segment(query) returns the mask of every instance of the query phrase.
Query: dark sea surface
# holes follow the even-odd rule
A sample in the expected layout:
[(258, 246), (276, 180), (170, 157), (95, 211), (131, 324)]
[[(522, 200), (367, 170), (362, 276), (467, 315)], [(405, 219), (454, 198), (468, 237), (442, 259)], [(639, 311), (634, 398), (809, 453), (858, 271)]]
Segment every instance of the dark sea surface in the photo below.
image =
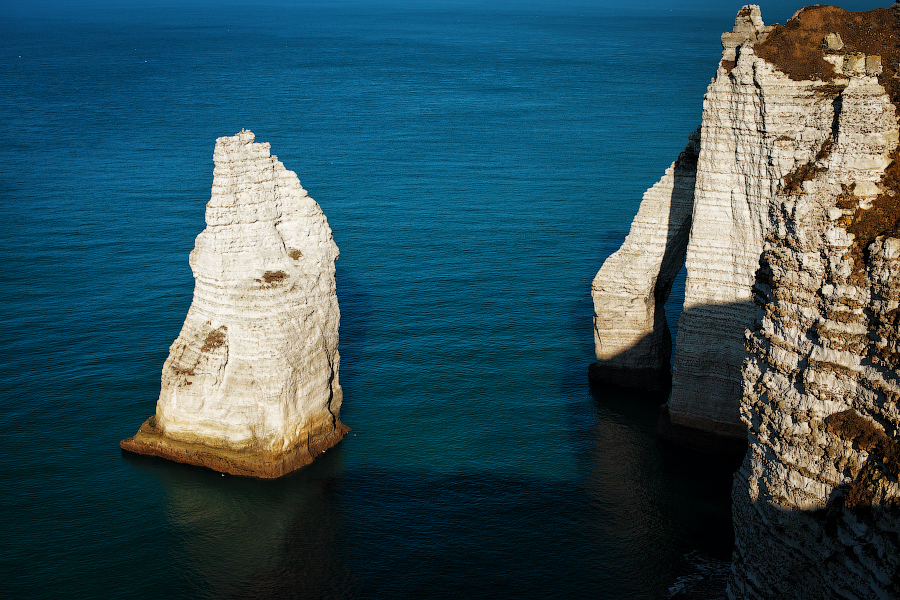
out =
[[(732, 541), (729, 499), (732, 465), (664, 445), (653, 436), (661, 398), (588, 384), (587, 367), (593, 360), (590, 283), (603, 260), (621, 244), (645, 189), (658, 180), (700, 122), (703, 94), (720, 56), (719, 35), (730, 28), (739, 4), (703, 14), (529, 4), (526, 8), (386, 4), (124, 5), (103, 2), (63, 11), (5, 7), (0, 23), (0, 245), (2, 408), (0, 596), (12, 598), (623, 598), (717, 597), (690, 591), (727, 571)], [(344, 442), (301, 471), (275, 481), (257, 481), (123, 453), (117, 445), (155, 411), (161, 368), (191, 302), (193, 282), (187, 260), (210, 196), (214, 140), (244, 128), (266, 142), (324, 209), (341, 252), (338, 262), (344, 420), (353, 429)], [(675, 320), (678, 288), (668, 310)]]

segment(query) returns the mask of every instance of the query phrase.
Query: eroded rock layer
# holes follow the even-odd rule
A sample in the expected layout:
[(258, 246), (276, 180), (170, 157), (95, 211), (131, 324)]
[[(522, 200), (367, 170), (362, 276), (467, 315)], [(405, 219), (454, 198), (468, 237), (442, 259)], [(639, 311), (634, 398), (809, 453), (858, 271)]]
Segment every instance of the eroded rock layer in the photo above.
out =
[[(660, 256), (677, 257), (684, 251), (687, 275), (684, 300), (673, 359), (672, 388), (659, 432), (679, 443), (707, 448), (743, 444), (747, 434), (740, 420), (741, 368), (745, 355), (743, 332), (754, 320), (751, 290), (765, 238), (773, 229), (771, 211), (784, 187), (796, 188), (809, 170), (819, 169), (821, 160), (830, 156), (853, 176), (852, 193), (861, 198), (872, 196), (887, 159), (863, 148), (871, 143), (862, 124), (869, 123), (870, 81), (883, 72), (880, 56), (874, 55), (875, 39), (867, 25), (832, 6), (801, 13), (785, 27), (765, 26), (757, 6), (749, 5), (739, 11), (733, 30), (722, 35), (723, 57), (705, 96), (693, 190), (682, 189), (667, 214), (658, 189), (673, 177), (669, 174), (648, 192), (624, 246), (604, 263), (593, 284), (597, 364), (593, 374), (612, 373), (607, 379), (646, 386), (653, 378), (621, 374), (630, 370), (643, 376), (649, 365), (668, 365), (668, 330), (659, 301), (675, 265), (660, 260)], [(681, 250), (683, 236), (659, 234), (680, 230), (686, 212), (692, 213), (686, 251)], [(800, 21), (833, 31), (831, 37), (806, 32)], [(875, 18), (893, 18), (894, 10), (883, 9)], [(836, 144), (836, 130), (843, 128), (844, 143)], [(856, 134), (848, 124), (854, 119), (861, 121)], [(677, 207), (690, 197), (691, 209)], [(888, 101), (883, 93), (873, 107)], [(665, 219), (669, 221), (646, 223), (651, 218)], [(689, 185), (690, 179), (681, 177), (681, 185)], [(841, 33), (854, 44), (845, 45)]]
[(900, 445), (898, 441), (900, 384), (897, 315), (900, 304), (900, 238), (880, 238), (869, 246), (869, 265), (860, 273), (849, 254), (853, 241), (844, 228), (844, 211), (835, 206), (835, 182), (805, 181), (804, 192), (785, 200), (777, 214), (777, 230), (767, 238), (755, 292), (760, 315), (754, 330), (747, 332), (751, 356), (744, 368), (743, 420), (750, 430), (750, 449), (734, 483), (733, 500), (736, 540), (731, 598), (811, 597), (894, 598), (900, 591)]
[[(785, 26), (765, 27), (757, 6), (745, 6), (738, 14), (733, 31), (723, 35), (723, 57), (705, 98), (693, 199), (693, 216), (686, 252), (687, 282), (674, 359), (672, 388), (662, 430), (688, 444), (712, 446), (726, 439), (747, 439), (750, 447), (733, 484), (733, 508), (736, 543), (728, 594), (732, 598), (900, 598), (900, 187), (900, 8), (856, 13), (819, 5), (800, 10)], [(662, 270), (652, 258), (659, 253), (653, 232), (667, 229), (662, 225), (647, 226), (641, 213), (623, 249), (633, 255), (628, 263), (611, 256), (607, 280), (619, 283), (620, 298), (598, 303), (595, 322), (615, 330), (616, 307), (642, 303)], [(619, 273), (633, 266), (643, 280), (635, 285)], [(598, 342), (598, 364), (615, 362)], [(661, 326), (654, 321), (641, 336), (652, 340)], [(618, 318), (621, 330), (636, 330), (629, 318)], [(653, 208), (653, 195), (649, 191), (640, 211)], [(617, 339), (596, 325), (599, 338)]]
[(336, 294), (334, 262), (339, 252), (320, 206), (303, 190), (295, 173), (285, 169), (266, 143), (255, 143), (253, 133), (244, 131), (234, 136), (218, 138), (214, 153), (215, 170), (211, 197), (206, 209), (207, 228), (198, 236), (189, 260), (195, 280), (194, 297), (182, 329), (163, 367), (161, 390), (155, 415), (142, 425), (138, 433), (120, 444), (125, 449), (242, 475), (276, 477), (311, 462), (316, 455), (340, 441), (348, 428), (339, 420), (342, 395), (339, 379), (338, 329), (340, 317)]
[(699, 139), (699, 131), (691, 135), (685, 149), (665, 173), (662, 179), (645, 193), (638, 212), (622, 247), (607, 259), (593, 280), (592, 295), (595, 309), (594, 324), (595, 349), (598, 362), (592, 373), (593, 377), (623, 386), (662, 389), (668, 385), (671, 354), (671, 336), (663, 309), (676, 276), (683, 263), (691, 221)]
[(695, 194), (694, 221), (687, 250), (685, 296), (674, 356), (672, 392), (667, 407), (672, 423), (726, 437), (745, 439), (746, 433), (738, 418), (741, 389), (740, 369), (745, 356), (742, 332), (753, 320), (751, 290), (764, 239), (772, 227), (769, 209), (786, 175), (815, 158), (824, 141), (831, 138), (834, 112), (830, 81), (795, 81), (755, 54), (754, 49), (773, 29), (763, 25), (757, 6), (747, 6), (738, 13), (733, 32), (723, 35), (723, 58), (704, 100), (702, 139)]
[(747, 358), (742, 371), (741, 419), (749, 430), (749, 450), (733, 486), (733, 507), (736, 543), (729, 598), (897, 598), (900, 594), (900, 365), (900, 188), (898, 184), (898, 41), (898, 11), (889, 9), (853, 14), (826, 5), (804, 9), (756, 50), (797, 83), (816, 90), (815, 108), (831, 127), (809, 131), (817, 147), (812, 157), (797, 159), (768, 207), (770, 226), (765, 238), (753, 289), (754, 324), (746, 333)]

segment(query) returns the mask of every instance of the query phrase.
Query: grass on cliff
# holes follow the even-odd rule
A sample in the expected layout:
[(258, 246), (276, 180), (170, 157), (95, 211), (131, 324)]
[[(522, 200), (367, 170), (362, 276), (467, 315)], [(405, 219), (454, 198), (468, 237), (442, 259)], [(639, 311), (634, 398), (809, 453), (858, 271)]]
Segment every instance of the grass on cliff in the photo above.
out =
[(814, 159), (811, 161), (802, 165), (797, 169), (787, 174), (784, 178), (784, 186), (781, 193), (790, 194), (796, 194), (800, 192), (804, 181), (808, 181), (814, 179), (818, 173), (825, 171), (825, 167), (817, 166), (818, 162), (828, 157), (831, 151), (834, 141), (833, 137), (828, 136), (823, 142)]
[[(853, 409), (849, 409), (829, 416), (824, 420), (827, 430), (845, 440), (850, 441), (860, 449), (874, 456), (882, 462), (887, 473), (893, 477), (900, 477), (900, 444)], [(867, 464), (855, 481), (848, 486), (845, 492), (846, 505), (850, 507), (864, 507), (872, 504), (872, 486), (874, 475), (871, 465)]]
[(209, 352), (224, 345), (226, 338), (227, 327), (223, 326), (210, 332), (205, 339), (200, 352)]
[[(777, 25), (764, 41), (754, 47), (755, 54), (771, 63), (794, 81), (811, 80), (828, 81), (835, 75), (832, 65), (824, 60), (824, 37), (830, 33), (839, 33), (845, 45), (842, 53), (859, 52), (869, 55), (880, 55), (882, 60), (882, 73), (877, 77), (900, 114), (900, 13), (900, 9), (884, 8), (861, 12), (849, 12), (834, 6), (816, 5), (802, 9), (784, 25)], [(892, 160), (881, 183), (887, 190), (878, 196), (869, 210), (857, 209), (848, 228), (856, 238), (851, 252), (858, 270), (868, 261), (867, 248), (878, 236), (900, 237), (900, 146), (892, 154)], [(794, 177), (802, 183), (802, 177), (816, 174), (802, 173)]]
[(878, 456), (893, 475), (900, 476), (900, 444), (899, 444), (871, 422), (852, 409), (830, 415), (824, 420), (828, 430), (846, 440), (853, 442), (861, 449), (871, 454)]
[(272, 285), (277, 284), (288, 278), (288, 276), (284, 271), (278, 270), (280, 271), (267, 271), (263, 274), (262, 279), (254, 279), (259, 283), (264, 283), (268, 285)]
[(823, 39), (830, 33), (839, 33), (845, 45), (843, 52), (861, 52), (865, 55), (881, 55), (884, 74), (880, 79), (892, 79), (897, 73), (898, 45), (898, 22), (900, 11), (894, 9), (884, 8), (861, 12), (850, 12), (834, 6), (816, 5), (802, 9), (784, 25), (777, 25), (764, 41), (754, 47), (755, 54), (771, 63), (793, 80), (831, 80), (835, 70), (823, 57)]

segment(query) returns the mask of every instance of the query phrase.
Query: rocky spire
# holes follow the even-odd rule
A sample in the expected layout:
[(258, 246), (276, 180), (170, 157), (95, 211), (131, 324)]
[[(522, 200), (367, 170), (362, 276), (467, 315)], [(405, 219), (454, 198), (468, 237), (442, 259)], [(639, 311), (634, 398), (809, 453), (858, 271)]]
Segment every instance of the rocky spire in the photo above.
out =
[(194, 298), (182, 328), (163, 367), (161, 390), (156, 412), (133, 437), (122, 441), (122, 448), (241, 475), (276, 477), (311, 462), (316, 455), (339, 441), (347, 430), (340, 420), (342, 394), (338, 379), (338, 329), (340, 317), (336, 294), (334, 262), (339, 253), (328, 224), (318, 204), (303, 190), (295, 173), (287, 170), (270, 152), (269, 143), (255, 143), (253, 132), (243, 131), (234, 136), (218, 138), (214, 153), (215, 170), (211, 197), (206, 210), (207, 228), (199, 234), (189, 260), (195, 279)]

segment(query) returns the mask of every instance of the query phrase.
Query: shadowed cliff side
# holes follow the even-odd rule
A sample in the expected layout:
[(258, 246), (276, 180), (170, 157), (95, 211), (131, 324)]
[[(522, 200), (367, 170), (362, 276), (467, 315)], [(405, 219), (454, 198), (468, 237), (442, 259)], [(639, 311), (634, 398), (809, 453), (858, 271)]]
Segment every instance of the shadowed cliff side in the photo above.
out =
[(828, 5), (800, 9), (785, 26), (776, 28), (758, 51), (795, 81), (830, 80), (833, 87), (821, 90), (831, 106), (831, 134), (823, 140), (813, 160), (790, 171), (769, 210), (771, 230), (766, 234), (753, 288), (754, 322), (745, 334), (747, 356), (742, 371), (741, 417), (749, 432), (749, 451), (732, 487), (736, 544), (728, 593), (731, 598), (896, 598), (900, 593), (900, 320), (900, 189), (897, 174), (900, 145), (898, 65), (900, 58), (900, 11), (889, 8), (853, 14)]
[[(900, 397), (898, 309), (900, 302), (900, 237), (881, 237), (868, 247), (870, 257), (863, 274), (854, 271), (851, 239), (840, 224), (841, 210), (829, 209), (821, 190), (807, 185), (808, 193), (784, 204), (779, 230), (768, 238), (754, 290), (758, 319), (746, 339), (751, 354), (744, 367), (742, 417), (749, 430), (750, 449), (733, 483), (733, 509), (736, 538), (730, 598), (895, 598), (900, 591), (900, 417), (897, 402)], [(865, 275), (865, 286), (850, 284), (849, 279)]]
[(637, 215), (621, 248), (607, 259), (593, 280), (592, 291), (595, 313), (594, 320), (594, 337), (597, 362), (589, 371), (594, 381), (606, 381), (617, 385), (655, 390), (667, 389), (670, 379), (671, 337), (664, 311), (675, 278), (683, 263), (691, 221), (697, 160), (700, 144), (699, 129), (689, 136), (687, 145), (678, 158), (667, 170), (662, 179), (645, 193)]
[[(746, 482), (738, 478), (733, 499), (734, 518), (746, 523), (736, 538), (736, 549), (732, 565), (733, 575), (728, 592), (728, 598), (779, 598), (816, 599), (871, 598), (885, 599), (896, 598), (900, 584), (900, 570), (897, 563), (898, 549), (896, 532), (900, 530), (900, 509), (896, 503), (884, 504), (848, 505), (845, 490), (835, 490), (821, 507), (805, 510), (784, 508), (770, 490), (760, 490), (760, 498), (752, 499), (746, 493)], [(752, 471), (749, 457), (740, 474)]]

